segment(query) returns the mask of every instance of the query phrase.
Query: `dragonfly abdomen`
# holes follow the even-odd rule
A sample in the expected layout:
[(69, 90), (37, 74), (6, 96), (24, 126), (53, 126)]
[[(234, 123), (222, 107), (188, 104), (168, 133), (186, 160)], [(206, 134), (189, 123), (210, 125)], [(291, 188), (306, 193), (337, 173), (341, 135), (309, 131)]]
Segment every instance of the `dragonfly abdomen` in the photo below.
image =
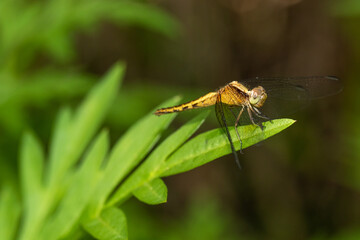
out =
[(179, 112), (191, 109), (200, 108), (211, 106), (215, 104), (216, 102), (216, 98), (218, 94), (217, 92), (211, 92), (197, 99), (186, 103), (171, 107), (159, 109), (155, 112), (155, 115), (161, 115), (170, 113)]

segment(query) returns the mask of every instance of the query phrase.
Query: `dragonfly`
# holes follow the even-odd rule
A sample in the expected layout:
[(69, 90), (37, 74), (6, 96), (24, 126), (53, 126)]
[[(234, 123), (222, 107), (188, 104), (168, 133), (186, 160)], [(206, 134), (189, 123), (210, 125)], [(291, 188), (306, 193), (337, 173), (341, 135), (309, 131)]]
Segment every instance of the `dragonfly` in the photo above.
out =
[[(293, 102), (297, 104), (295, 108), (299, 108), (306, 105), (309, 100), (325, 97), (339, 93), (342, 89), (342, 83), (337, 77), (329, 76), (312, 76), (310, 77), (298, 77), (282, 78), (278, 77), (270, 78), (258, 78), (248, 79), (241, 82), (233, 81), (213, 92), (210, 92), (194, 100), (179, 105), (158, 109), (154, 114), (159, 116), (165, 114), (180, 112), (193, 109), (204, 108), (215, 106), (215, 111), (218, 122), (225, 133), (238, 166), (241, 169), (240, 161), (229, 130), (229, 126), (234, 126), (237, 138), (240, 143), (240, 153), (242, 153), (242, 142), (240, 134), (238, 130), (238, 126), (243, 125), (247, 122), (264, 130), (263, 121), (271, 121), (272, 118), (268, 117), (269, 113), (273, 118), (279, 112), (281, 116), (281, 110), (287, 109), (285, 112), (295, 111)], [(270, 109), (265, 113), (263, 109)], [(268, 104), (269, 108), (265, 108)]]

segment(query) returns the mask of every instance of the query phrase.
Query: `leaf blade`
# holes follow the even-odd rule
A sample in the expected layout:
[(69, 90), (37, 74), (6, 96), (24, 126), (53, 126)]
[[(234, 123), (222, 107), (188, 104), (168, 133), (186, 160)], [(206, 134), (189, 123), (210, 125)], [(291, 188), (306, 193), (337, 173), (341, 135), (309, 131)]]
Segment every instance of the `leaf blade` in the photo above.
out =
[(44, 165), (44, 155), (42, 147), (39, 141), (35, 137), (34, 135), (28, 132), (24, 136), (22, 140), (21, 148), (20, 153), (20, 173), (21, 179), (22, 193), (24, 200), (25, 208), (30, 208), (31, 205), (36, 204), (37, 197), (41, 193), (42, 189), (43, 163)]
[(117, 63), (111, 68), (99, 84), (92, 89), (85, 100), (76, 112), (71, 124), (70, 129), (69, 141), (65, 144), (64, 148), (65, 152), (62, 157), (56, 171), (50, 176), (50, 186), (57, 183), (67, 170), (80, 156), (93, 135), (99, 126), (108, 108), (115, 98), (125, 70), (125, 64)]
[(67, 192), (63, 198), (55, 214), (45, 224), (40, 239), (61, 238), (65, 236), (69, 233), (74, 224), (78, 221), (90, 198), (95, 189), (96, 184), (98, 180), (98, 171), (103, 160), (107, 152), (109, 144), (108, 139), (108, 135), (106, 131), (102, 131), (96, 139), (94, 140), (92, 145), (89, 149), (80, 167), (78, 168)]
[(137, 189), (133, 192), (134, 196), (139, 200), (150, 205), (155, 205), (159, 204), (164, 203), (167, 201), (167, 188), (164, 182), (160, 178), (156, 178), (150, 182), (145, 183), (144, 185)]
[(32, 239), (36, 237), (37, 231), (41, 225), (41, 221), (44, 215), (43, 206), (44, 189), (42, 182), (44, 158), (44, 154), (40, 142), (36, 139), (34, 135), (28, 132), (23, 137), (21, 146), (19, 163), (20, 171), (21, 191), (23, 198), (23, 207), (25, 214), (23, 222), (21, 226), (20, 235), (19, 239)]
[(71, 124), (72, 115), (70, 109), (65, 108), (61, 109), (57, 117), (54, 128), (52, 138), (50, 144), (50, 150), (49, 163), (48, 168), (46, 172), (46, 182), (48, 182), (50, 177), (51, 176), (55, 175), (58, 168), (61, 164), (61, 157), (64, 151), (65, 151), (63, 142), (68, 142), (69, 132)]
[[(89, 207), (93, 209), (95, 216), (98, 211), (112, 191), (125, 176), (138, 164), (159, 138), (159, 134), (169, 125), (176, 115), (170, 115), (160, 118), (156, 116), (151, 112), (134, 125), (118, 140), (110, 154), (109, 159), (103, 173), (104, 177), (99, 184), (99, 188), (94, 195), (94, 199)], [(163, 103), (161, 106), (165, 105), (165, 106), (178, 103), (180, 99), (177, 97)]]
[[(223, 135), (221, 129), (216, 129), (199, 135), (185, 144), (168, 159), (161, 175), (161, 177), (173, 175), (193, 169), (208, 162), (231, 152), (231, 150), (226, 138)], [(254, 132), (254, 125), (240, 126), (242, 135), (243, 148), (246, 148), (279, 132), (292, 125), (296, 121), (291, 119), (277, 119), (271, 121), (274, 123), (266, 122), (264, 124), (265, 128), (263, 133), (258, 127)], [(237, 139), (235, 133), (235, 129), (232, 127), (230, 131), (233, 139)], [(235, 148), (239, 149), (240, 146), (239, 141), (234, 142)], [(264, 138), (259, 138), (259, 134), (264, 134)]]
[(0, 233), (1, 239), (7, 240), (14, 239), (16, 231), (20, 217), (21, 211), (21, 205), (19, 200), (15, 192), (14, 187), (6, 184), (5, 187), (3, 184), (0, 194)]
[(105, 240), (117, 240), (128, 239), (127, 226), (126, 218), (124, 213), (120, 209), (113, 207), (106, 209), (102, 212), (100, 216), (90, 221), (83, 225), (86, 231), (87, 231), (94, 237), (98, 239)]
[(171, 154), (189, 138), (202, 124), (205, 120), (209, 113), (208, 111), (204, 111), (188, 122), (179, 129), (160, 144), (151, 154), (141, 166), (137, 169), (135, 171), (116, 191), (107, 202), (107, 206), (111, 206), (121, 201), (128, 196), (131, 192), (157, 177), (160, 176), (158, 172), (161, 167), (164, 163), (168, 156)]

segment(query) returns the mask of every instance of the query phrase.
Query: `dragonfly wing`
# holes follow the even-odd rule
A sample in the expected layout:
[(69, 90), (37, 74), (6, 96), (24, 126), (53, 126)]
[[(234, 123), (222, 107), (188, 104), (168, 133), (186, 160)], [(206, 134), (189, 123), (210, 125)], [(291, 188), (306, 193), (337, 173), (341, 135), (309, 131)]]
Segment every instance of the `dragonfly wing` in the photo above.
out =
[(333, 95), (340, 92), (343, 88), (342, 83), (340, 80), (334, 77), (324, 76), (314, 76), (310, 77), (279, 78), (257, 78), (244, 80), (244, 84), (251, 89), (257, 86), (263, 86), (268, 96), (268, 97), (264, 105), (260, 110), (266, 115), (272, 118), (284, 117), (285, 116), (293, 113), (309, 105), (311, 100)]
[[(252, 88), (258, 86), (262, 86), (275, 97), (287, 99), (299, 99), (304, 97), (311, 100), (325, 97), (329, 96), (334, 95), (342, 91), (343, 87), (343, 84), (341, 80), (335, 77), (329, 76), (311, 76), (307, 77), (293, 77), (283, 78), (279, 77), (269, 78), (261, 78), (259, 77), (251, 79), (244, 80), (244, 84), (248, 87)], [(306, 92), (306, 95), (303, 93)], [(291, 94), (289, 92), (290, 90)]]

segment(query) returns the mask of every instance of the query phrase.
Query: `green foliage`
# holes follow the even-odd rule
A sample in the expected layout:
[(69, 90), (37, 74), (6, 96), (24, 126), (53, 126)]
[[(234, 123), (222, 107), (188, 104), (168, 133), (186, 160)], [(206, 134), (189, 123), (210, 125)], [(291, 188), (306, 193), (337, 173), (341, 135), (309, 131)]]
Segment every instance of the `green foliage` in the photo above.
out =
[(7, 67), (24, 67), (30, 66), (35, 56), (43, 51), (49, 54), (54, 60), (62, 62), (67, 62), (74, 59), (73, 37), (74, 31), (85, 30), (93, 30), (100, 21), (108, 20), (115, 24), (124, 25), (139, 25), (169, 36), (175, 36), (178, 29), (177, 23), (167, 14), (153, 6), (137, 1), (83, 0), (79, 1), (67, 0), (45, 1), (33, 1), (31, 2), (19, 0), (15, 1), (11, 0), (3, 0), (0, 4), (0, 28), (2, 30), (0, 50), (0, 54), (4, 56), (0, 61), (0, 66)]
[(101, 23), (106, 22), (118, 26), (137, 26), (171, 38), (177, 36), (179, 32), (179, 24), (171, 16), (157, 7), (142, 1), (118, 0), (58, 0), (46, 1), (0, 0), (0, 127), (6, 135), (16, 138), (29, 126), (29, 119), (33, 118), (23, 109), (27, 107), (48, 108), (47, 112), (51, 112), (51, 108), (46, 103), (56, 100), (64, 100), (85, 94), (95, 81), (94, 77), (82, 70), (83, 66), (75, 65), (77, 58), (75, 44), (76, 36), (83, 32), (90, 33), (96, 31)]
[[(31, 135), (25, 134), (20, 156), (22, 194), (24, 201), (24, 219), (20, 231), (19, 239), (55, 239), (67, 234), (75, 222), (77, 222), (90, 197), (94, 190), (97, 180), (96, 174), (107, 151), (107, 138), (105, 133), (100, 134), (88, 151), (88, 154), (84, 156), (84, 162), (74, 171), (74, 166), (79, 160), (88, 144), (92, 139), (115, 96), (124, 71), (124, 66), (117, 64), (104, 78), (100, 84), (90, 92), (86, 100), (73, 115), (67, 110), (63, 110), (60, 114), (53, 138), (50, 155), (50, 160), (45, 172), (42, 171), (43, 157), (41, 146)], [(56, 208), (53, 214), (49, 214)]]
[[(167, 176), (190, 170), (206, 163), (221, 156), (231, 153), (231, 151), (227, 138), (225, 138), (221, 129), (216, 129), (199, 135), (182, 146), (183, 147), (170, 156), (166, 165), (162, 171), (161, 176)], [(265, 122), (263, 131), (258, 127), (251, 125), (238, 127), (238, 130), (241, 134), (244, 149), (261, 141), (283, 130), (293, 124), (296, 121), (289, 119), (278, 119), (271, 122)], [(232, 139), (237, 139), (234, 127), (229, 129)], [(236, 150), (240, 148), (240, 143), (236, 140), (235, 145)]]
[(133, 192), (134, 196), (141, 201), (146, 203), (152, 205), (163, 203), (167, 201), (167, 188), (165, 184), (160, 178), (156, 178), (150, 182), (148, 182), (144, 184)]
[[(145, 203), (156, 204), (167, 202), (167, 189), (165, 184), (160, 178), (189, 170), (229, 153), (230, 149), (227, 140), (219, 129), (201, 134), (187, 141), (202, 124), (209, 112), (204, 111), (177, 130), (153, 150), (143, 163), (139, 165), (140, 161), (153, 149), (162, 132), (177, 114), (171, 114), (160, 117), (150, 113), (134, 125), (118, 140), (113, 149), (109, 151), (108, 133), (104, 130), (94, 137), (107, 111), (114, 100), (124, 72), (124, 65), (116, 64), (96, 87), (90, 92), (85, 100), (73, 114), (68, 108), (61, 111), (56, 122), (48, 156), (44, 155), (44, 148), (32, 133), (26, 132), (21, 143), (19, 163), (20, 169), (21, 203), (8, 185), (1, 193), (0, 222), (5, 224), (1, 229), (2, 239), (12, 239), (19, 223), (18, 239), (57, 239), (82, 234), (80, 226), (95, 238), (102, 239), (127, 239), (126, 216), (117, 206), (133, 195)], [(267, 124), (264, 132), (251, 126), (241, 126), (240, 131), (244, 133), (243, 146), (247, 147), (259, 141), (258, 135), (263, 132), (267, 138), (291, 125), (295, 121), (286, 119), (279, 119)], [(180, 98), (174, 98), (161, 105), (165, 106), (178, 103)], [(19, 205), (23, 205), (21, 215)], [(131, 171), (130, 177), (125, 178)]]
[(113, 207), (104, 210), (99, 216), (87, 222), (83, 225), (86, 230), (93, 236), (98, 239), (119, 240), (128, 239), (127, 232), (127, 224), (125, 214), (118, 208)]
[(16, 190), (15, 186), (8, 185), (4, 185), (1, 189), (0, 194), (0, 235), (1, 239), (14, 239), (16, 232), (16, 227), (18, 223), (20, 217), (21, 211), (21, 204), (18, 196)]

